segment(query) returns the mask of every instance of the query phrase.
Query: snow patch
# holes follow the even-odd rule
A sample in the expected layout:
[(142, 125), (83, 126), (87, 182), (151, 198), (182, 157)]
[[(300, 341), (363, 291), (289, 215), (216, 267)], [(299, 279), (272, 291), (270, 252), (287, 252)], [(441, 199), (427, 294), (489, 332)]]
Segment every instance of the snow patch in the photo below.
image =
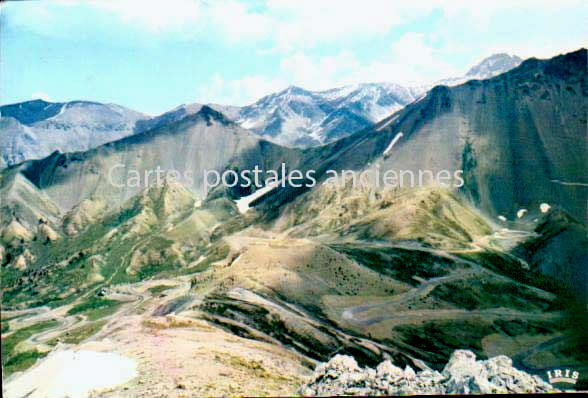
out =
[(396, 143), (403, 135), (402, 131), (401, 133), (400, 131), (394, 138), (386, 149), (383, 153), (384, 157), (388, 156), (393, 147)]
[(66, 104), (63, 104), (59, 112), (55, 115), (47, 119), (47, 120), (51, 120), (56, 119), (61, 115), (64, 113), (68, 106), (67, 102)]
[(252, 194), (241, 198), (235, 201), (236, 204), (240, 213), (243, 214), (247, 212), (250, 208), (250, 204), (257, 199), (269, 192), (276, 187), (282, 182), (280, 181), (276, 181), (263, 187), (257, 190)]
[(36, 366), (30, 369), (7, 384), (5, 392), (7, 397), (52, 398), (86, 398), (92, 390), (111, 388), (117, 385), (122, 384), (134, 378), (137, 374), (137, 366), (135, 361), (117, 354), (83, 350), (77, 351), (64, 350), (53, 352)]
[(577, 186), (581, 186), (588, 187), (588, 183), (572, 182), (563, 181), (559, 180), (550, 180), (551, 182), (556, 183), (562, 185)]

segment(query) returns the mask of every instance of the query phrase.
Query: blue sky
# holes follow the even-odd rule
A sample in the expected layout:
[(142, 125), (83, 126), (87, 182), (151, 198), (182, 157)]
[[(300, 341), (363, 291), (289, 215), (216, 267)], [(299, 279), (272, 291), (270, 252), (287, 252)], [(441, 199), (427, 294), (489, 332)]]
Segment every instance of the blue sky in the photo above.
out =
[(54, 0), (3, 3), (1, 7), (0, 56), (0, 98), (2, 105), (41, 97), (55, 102), (82, 99), (120, 104), (150, 114), (161, 113), (181, 104), (194, 102), (245, 105), (265, 95), (292, 85), (318, 90), (361, 82), (388, 81), (403, 84), (423, 84), (445, 77), (462, 75), (473, 64), (493, 53), (506, 52), (524, 57), (546, 57), (588, 46), (588, 4), (585, 0), (484, 2), (427, 0), (413, 1), (256, 0), (252, 1), (220, 0), (184, 0), (159, 2)]

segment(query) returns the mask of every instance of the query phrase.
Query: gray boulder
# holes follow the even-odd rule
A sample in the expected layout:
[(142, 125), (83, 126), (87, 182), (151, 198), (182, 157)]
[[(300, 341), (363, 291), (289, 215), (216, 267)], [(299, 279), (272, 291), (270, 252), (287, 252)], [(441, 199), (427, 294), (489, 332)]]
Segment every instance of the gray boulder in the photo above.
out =
[(474, 353), (466, 350), (457, 350), (452, 355), (442, 372), (427, 370), (416, 372), (409, 365), (403, 370), (387, 360), (379, 364), (375, 370), (367, 367), (362, 369), (351, 356), (337, 355), (328, 362), (318, 366), (307, 384), (300, 388), (299, 393), (305, 396), (370, 395), (454, 394), (526, 393), (540, 393), (556, 391), (552, 386), (536, 376), (532, 376), (513, 367), (511, 359), (505, 356), (499, 356), (487, 360), (477, 361)]

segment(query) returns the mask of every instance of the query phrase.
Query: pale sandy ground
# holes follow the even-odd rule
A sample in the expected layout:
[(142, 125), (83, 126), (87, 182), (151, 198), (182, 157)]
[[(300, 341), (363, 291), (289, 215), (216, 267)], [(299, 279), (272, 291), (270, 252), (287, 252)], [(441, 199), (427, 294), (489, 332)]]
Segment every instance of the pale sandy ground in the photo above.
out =
[(126, 382), (136, 377), (136, 362), (132, 360), (116, 354), (84, 350), (55, 350), (47, 358), (29, 371), (7, 384), (4, 396), (8, 398), (15, 397), (42, 398), (86, 398), (91, 390), (109, 388)]
[[(188, 293), (189, 284), (175, 280), (161, 280), (129, 286), (139, 299), (126, 305), (112, 317), (99, 333), (77, 346), (58, 345), (53, 353), (22, 374), (11, 377), (6, 386), (6, 397), (22, 397), (33, 390), (32, 398), (139, 397), (250, 396), (292, 396), (311, 373), (312, 364), (297, 354), (278, 345), (239, 337), (202, 319), (194, 319), (200, 314), (189, 309), (180, 315), (152, 316), (154, 310), (171, 299)], [(163, 283), (181, 284), (163, 297), (153, 297), (146, 291), (147, 287)]]
[(138, 377), (123, 385), (91, 396), (100, 397), (180, 397), (205, 396), (238, 396), (247, 395), (260, 396), (293, 395), (310, 371), (301, 365), (301, 360), (297, 355), (277, 346), (238, 337), (203, 321), (180, 317), (170, 316), (163, 318), (144, 318), (140, 316), (134, 316), (115, 326), (118, 330), (100, 342), (85, 344), (89, 346), (96, 345), (109, 346), (121, 354), (138, 362)]

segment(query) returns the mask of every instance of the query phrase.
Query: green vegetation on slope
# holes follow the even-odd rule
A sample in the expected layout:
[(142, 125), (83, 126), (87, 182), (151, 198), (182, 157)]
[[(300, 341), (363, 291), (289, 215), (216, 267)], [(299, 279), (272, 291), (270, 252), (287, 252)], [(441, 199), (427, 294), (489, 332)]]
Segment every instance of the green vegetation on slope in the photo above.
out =
[(57, 320), (49, 320), (26, 327), (17, 330), (5, 337), (2, 337), (1, 345), (2, 353), (2, 365), (4, 369), (5, 376), (19, 370), (23, 370), (33, 365), (37, 358), (43, 357), (45, 354), (34, 351), (29, 351), (21, 353), (15, 353), (14, 351), (16, 346), (21, 342), (36, 334), (52, 328), (58, 325)]
[(8, 376), (14, 373), (19, 371), (23, 371), (29, 368), (35, 364), (38, 359), (45, 357), (48, 353), (44, 352), (40, 352), (36, 350), (32, 350), (19, 353), (10, 357), (3, 365), (4, 376)]
[(105, 319), (99, 321), (95, 321), (73, 329), (63, 334), (56, 338), (50, 340), (46, 343), (50, 345), (55, 345), (60, 342), (67, 344), (78, 344), (90, 337), (96, 334), (106, 323)]
[(112, 314), (116, 312), (120, 306), (122, 302), (115, 301), (93, 296), (87, 300), (71, 308), (67, 313), (67, 315), (84, 314), (88, 317), (89, 320), (95, 320)]
[(421, 283), (414, 279), (415, 276), (421, 278), (428, 279), (438, 277), (446, 276), (453, 270), (459, 268), (468, 268), (468, 265), (463, 263), (459, 265), (453, 261), (443, 257), (425, 251), (407, 249), (395, 247), (382, 247), (366, 245), (350, 244), (334, 244), (330, 245), (331, 248), (345, 255), (359, 263), (368, 267), (381, 274), (390, 276), (397, 280), (413, 285), (417, 285)]
[(168, 285), (158, 285), (148, 289), (148, 290), (151, 294), (155, 296), (167, 290), (174, 288), (174, 286)]

